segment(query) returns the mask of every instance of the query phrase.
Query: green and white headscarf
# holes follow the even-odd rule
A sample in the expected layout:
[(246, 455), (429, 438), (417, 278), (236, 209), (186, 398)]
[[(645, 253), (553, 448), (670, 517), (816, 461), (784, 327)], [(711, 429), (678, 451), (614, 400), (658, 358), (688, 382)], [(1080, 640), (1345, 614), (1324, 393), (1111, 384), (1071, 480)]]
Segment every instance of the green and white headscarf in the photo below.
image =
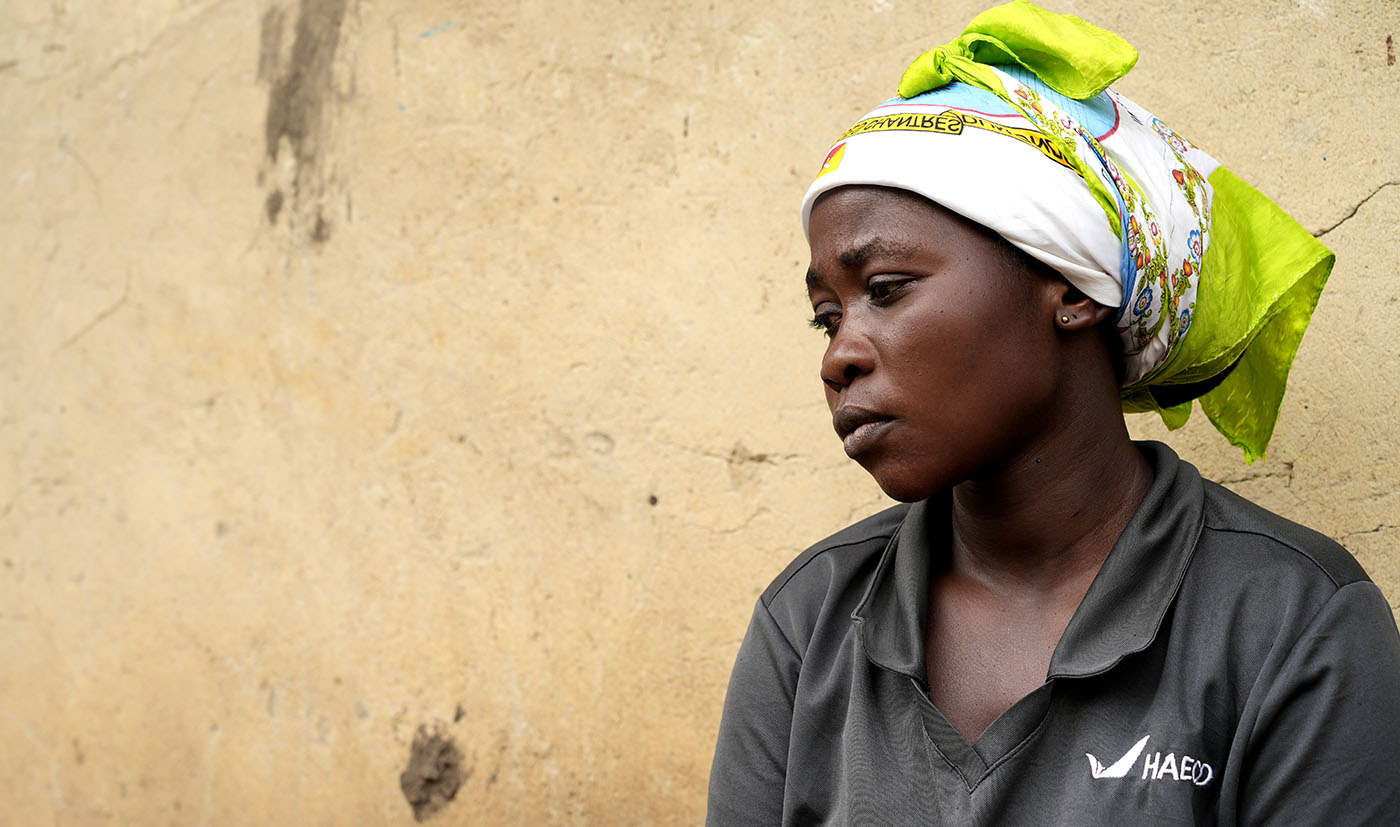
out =
[(1134, 67), (1138, 53), (1120, 37), (1070, 15), (1058, 15), (1020, 0), (979, 14), (956, 41), (922, 54), (904, 73), (896, 97), (875, 108), (835, 141), (803, 202), (802, 217), (805, 232), (814, 200), (825, 191), (850, 184), (883, 185), (915, 192), (999, 233), (1012, 244), (1053, 268), (1094, 301), (1118, 309), (1116, 323), (1127, 358), (1122, 395), (1125, 412), (1156, 410), (1173, 429), (1185, 423), (1197, 398), (1213, 425), (1252, 460), (1263, 456), (1275, 424), (1290, 366), (1334, 260), (1333, 254), (1274, 204), (1137, 104), (1107, 87)]

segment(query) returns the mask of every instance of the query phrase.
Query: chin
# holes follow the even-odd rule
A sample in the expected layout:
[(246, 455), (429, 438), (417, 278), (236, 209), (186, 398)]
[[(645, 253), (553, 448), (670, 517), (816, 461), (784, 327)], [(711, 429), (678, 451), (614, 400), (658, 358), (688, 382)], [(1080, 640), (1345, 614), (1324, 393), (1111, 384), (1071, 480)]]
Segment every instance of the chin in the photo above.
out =
[(926, 475), (914, 475), (889, 471), (881, 474), (882, 469), (863, 466), (887, 496), (901, 503), (914, 503), (928, 498), (951, 487), (953, 482)]
[(898, 502), (905, 503), (914, 503), (927, 499), (937, 493), (939, 489), (932, 489), (897, 487), (881, 484), (881, 488), (887, 496)]
[(921, 501), (950, 490), (958, 484), (977, 475), (977, 469), (988, 464), (976, 462), (978, 454), (965, 452), (952, 453), (927, 449), (919, 450), (906, 447), (904, 451), (874, 454), (860, 458), (859, 463), (889, 497), (899, 502), (910, 503)]

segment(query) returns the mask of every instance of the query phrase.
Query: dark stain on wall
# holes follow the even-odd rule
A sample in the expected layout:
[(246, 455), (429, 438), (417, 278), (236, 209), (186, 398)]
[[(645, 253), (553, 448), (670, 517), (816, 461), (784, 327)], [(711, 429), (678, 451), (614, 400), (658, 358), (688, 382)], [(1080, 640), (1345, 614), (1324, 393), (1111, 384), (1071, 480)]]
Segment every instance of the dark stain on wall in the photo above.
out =
[(282, 49), (282, 41), (285, 19), (285, 11), (279, 7), (273, 7), (264, 14), (261, 23), (260, 48), (258, 71), (258, 81), (271, 84), (276, 82)]
[(471, 771), (463, 769), (463, 756), (451, 739), (435, 731), (429, 733), (425, 727), (420, 727), (412, 745), (408, 766), (400, 775), (400, 785), (406, 799), (412, 808), (415, 820), (422, 821), (437, 813), (451, 801)]
[[(266, 162), (275, 165), (285, 144), (290, 150), (294, 164), (290, 189), (290, 199), (294, 208), (304, 201), (319, 198), (321, 186), (318, 168), (326, 139), (327, 123), (326, 104), (333, 98), (333, 68), (348, 0), (300, 0), (291, 49), (284, 57), (283, 40), (286, 28), (286, 14), (280, 7), (271, 8), (262, 17), (258, 79), (270, 87), (264, 130)], [(284, 197), (275, 190), (264, 205), (268, 222), (275, 224), (282, 210)], [(329, 239), (330, 225), (313, 217), (309, 222), (312, 240), (320, 243)]]
[[(332, 67), (347, 0), (302, 0), (296, 25), (296, 33), (287, 67), (282, 68), (270, 94), (265, 126), (267, 157), (274, 162), (277, 158), (281, 139), (287, 138), (299, 164), (315, 162), (324, 104), (331, 93)], [(267, 36), (267, 25), (263, 34)]]
[(311, 235), (312, 240), (318, 243), (323, 243), (329, 239), (331, 235), (331, 226), (322, 213), (318, 210), (315, 218)]
[(275, 225), (279, 214), (284, 204), (284, 197), (280, 189), (275, 189), (268, 196), (265, 201), (265, 210), (269, 223)]

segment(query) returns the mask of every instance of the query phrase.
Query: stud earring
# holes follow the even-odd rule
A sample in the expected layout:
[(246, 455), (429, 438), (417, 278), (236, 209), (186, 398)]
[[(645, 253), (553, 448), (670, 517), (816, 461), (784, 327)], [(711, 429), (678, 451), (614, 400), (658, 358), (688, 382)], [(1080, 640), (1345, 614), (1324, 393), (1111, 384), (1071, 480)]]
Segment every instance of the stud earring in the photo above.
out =
[(1063, 324), (1068, 324), (1070, 321), (1070, 317), (1067, 315), (1060, 315), (1060, 322)]

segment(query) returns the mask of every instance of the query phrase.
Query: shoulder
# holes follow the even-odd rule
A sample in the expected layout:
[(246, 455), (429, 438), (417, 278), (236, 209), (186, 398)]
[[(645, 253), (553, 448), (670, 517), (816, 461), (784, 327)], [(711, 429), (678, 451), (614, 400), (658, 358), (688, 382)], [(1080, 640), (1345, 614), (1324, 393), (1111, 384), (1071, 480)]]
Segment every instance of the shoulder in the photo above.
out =
[(803, 594), (825, 590), (834, 577), (854, 568), (859, 568), (863, 558), (880, 557), (909, 511), (909, 505), (901, 504), (870, 516), (803, 550), (763, 592), (763, 606), (769, 606), (776, 600), (800, 599)]
[(766, 606), (781, 598), (787, 600), (821, 587), (830, 582), (833, 576), (851, 568), (865, 558), (880, 555), (898, 530), (909, 508), (908, 504), (899, 504), (853, 524), (809, 547), (797, 557), (770, 583), (761, 598)]
[(1270, 572), (1275, 576), (1313, 583), (1327, 595), (1351, 583), (1370, 582), (1366, 572), (1350, 553), (1338, 543), (1315, 531), (1264, 509), (1216, 483), (1204, 481), (1204, 507), (1201, 549), (1219, 558), (1216, 562)]
[(909, 509), (909, 504), (900, 504), (866, 518), (805, 549), (770, 584), (761, 595), (760, 602), (789, 637), (801, 650), (814, 633), (817, 626), (831, 620), (845, 622), (867, 588), (879, 561), (900, 527)]
[(1268, 672), (1267, 660), (1289, 650), (1342, 606), (1360, 600), (1373, 612), (1385, 603), (1359, 563), (1341, 545), (1319, 533), (1269, 511), (1212, 482), (1204, 482), (1202, 529), (1178, 596), (1178, 619), (1190, 628), (1190, 639), (1226, 651), (1230, 665), (1246, 674)]
[(1400, 712), (1393, 700), (1400, 689), (1400, 640), (1390, 606), (1358, 562), (1342, 546), (1319, 533), (1266, 510), (1213, 483), (1205, 483), (1203, 526), (1184, 594), (1190, 610), (1177, 613), (1182, 670), (1193, 678), (1192, 693), (1218, 716), (1220, 731), (1234, 730), (1223, 764), (1240, 767), (1238, 791), (1232, 805), (1239, 823), (1261, 823), (1287, 811), (1291, 823), (1392, 823), (1397, 801), (1393, 764), (1400, 755)]

